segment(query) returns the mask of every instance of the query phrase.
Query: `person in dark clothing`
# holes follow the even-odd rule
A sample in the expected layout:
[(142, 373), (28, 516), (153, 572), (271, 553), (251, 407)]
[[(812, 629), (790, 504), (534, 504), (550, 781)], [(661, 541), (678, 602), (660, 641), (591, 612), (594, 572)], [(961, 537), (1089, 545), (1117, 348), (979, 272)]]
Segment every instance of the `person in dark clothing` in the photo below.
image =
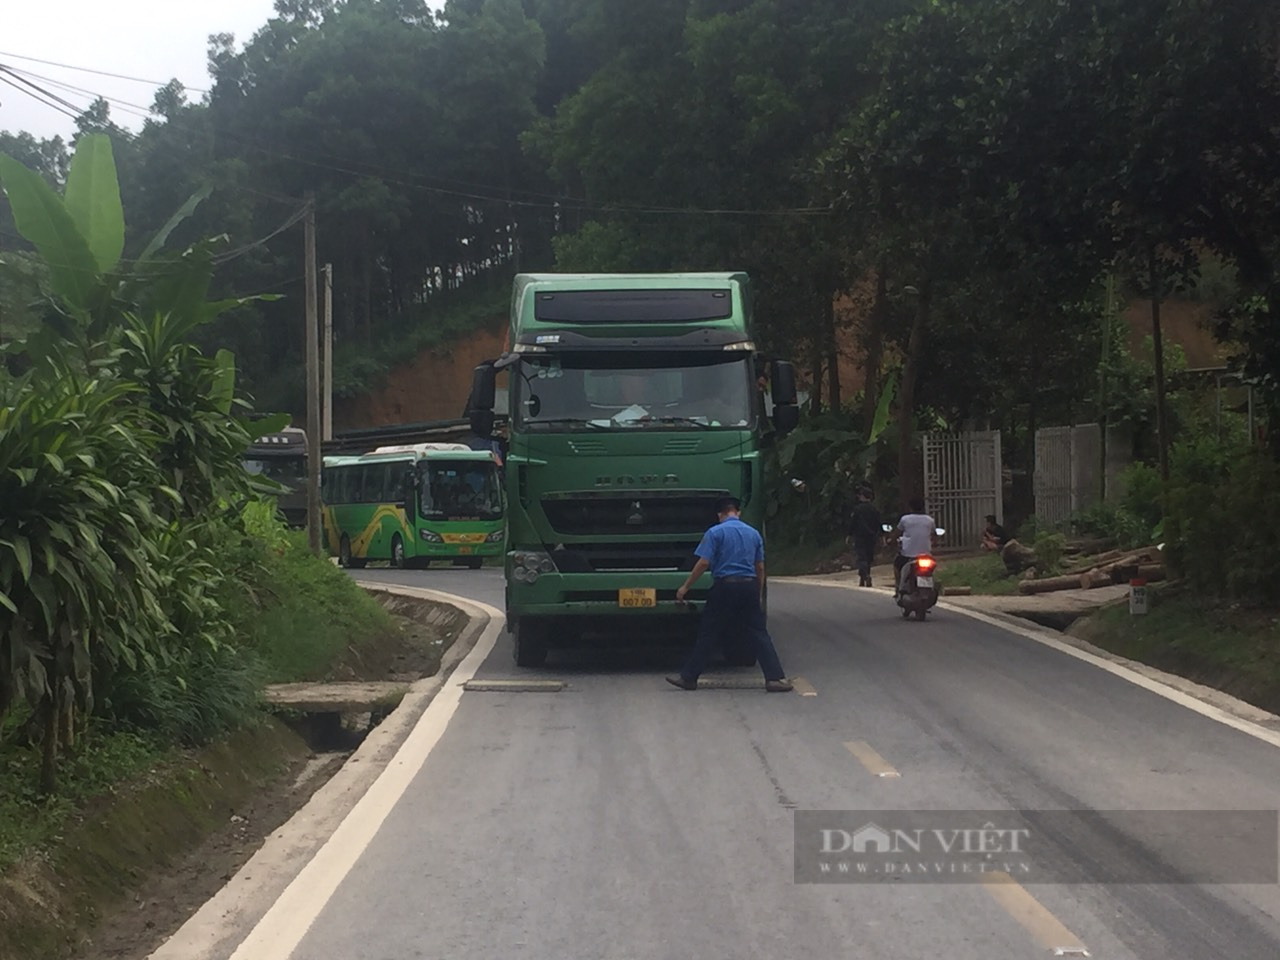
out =
[(872, 586), (871, 571), (877, 544), (881, 536), (881, 516), (872, 499), (873, 494), (870, 488), (863, 486), (857, 489), (858, 502), (851, 513), (850, 519), (848, 541), (853, 547), (860, 579), (860, 586), (867, 587)]
[(686, 581), (676, 592), (676, 599), (683, 603), (690, 588), (709, 569), (715, 578), (701, 615), (698, 637), (691, 655), (679, 674), (666, 677), (667, 682), (684, 690), (695, 690), (712, 651), (726, 635), (748, 633), (752, 639), (768, 692), (788, 692), (794, 688), (786, 678), (766, 625), (761, 602), (765, 579), (763, 541), (759, 533), (739, 518), (740, 502), (727, 496), (717, 503), (718, 523), (707, 531), (695, 552), (697, 560)]
[(1003, 527), (997, 523), (996, 515), (985, 516), (986, 526), (982, 536), (982, 549), (986, 550), (999, 551), (1007, 544), (1009, 539)]

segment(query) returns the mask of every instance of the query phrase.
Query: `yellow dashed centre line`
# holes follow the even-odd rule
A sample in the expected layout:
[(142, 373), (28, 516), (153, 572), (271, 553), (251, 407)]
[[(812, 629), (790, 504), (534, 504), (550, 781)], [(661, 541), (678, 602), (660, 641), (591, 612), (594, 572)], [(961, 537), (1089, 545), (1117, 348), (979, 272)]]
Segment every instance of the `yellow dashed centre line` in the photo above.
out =
[(872, 775), (882, 778), (898, 778), (902, 775), (867, 743), (861, 740), (845, 742), (845, 746), (849, 751)]
[(817, 695), (817, 691), (810, 682), (800, 676), (792, 678), (793, 691), (802, 696), (812, 697)]
[(998, 904), (1026, 930), (1044, 949), (1049, 951), (1055, 956), (1076, 956), (1089, 957), (1090, 953), (1082, 942), (1046, 908), (1008, 874), (996, 872), (983, 876), (982, 885)]

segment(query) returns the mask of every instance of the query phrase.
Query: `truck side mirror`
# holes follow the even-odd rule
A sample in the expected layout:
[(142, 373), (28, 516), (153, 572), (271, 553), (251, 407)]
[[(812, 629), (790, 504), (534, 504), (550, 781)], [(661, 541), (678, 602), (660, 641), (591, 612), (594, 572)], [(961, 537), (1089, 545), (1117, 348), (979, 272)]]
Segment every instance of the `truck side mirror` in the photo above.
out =
[(786, 435), (795, 429), (799, 423), (800, 412), (798, 407), (794, 404), (779, 405), (775, 403), (774, 412), (772, 417), (775, 430), (779, 435)]
[(794, 368), (791, 362), (781, 360), (773, 361), (772, 382), (772, 397), (774, 405), (794, 405), (797, 401), (797, 392)]
[(497, 374), (493, 361), (488, 361), (474, 367), (472, 387), (468, 405), (468, 415), (472, 433), (483, 438), (492, 438), (494, 425), (494, 408), (496, 393), (496, 378)]

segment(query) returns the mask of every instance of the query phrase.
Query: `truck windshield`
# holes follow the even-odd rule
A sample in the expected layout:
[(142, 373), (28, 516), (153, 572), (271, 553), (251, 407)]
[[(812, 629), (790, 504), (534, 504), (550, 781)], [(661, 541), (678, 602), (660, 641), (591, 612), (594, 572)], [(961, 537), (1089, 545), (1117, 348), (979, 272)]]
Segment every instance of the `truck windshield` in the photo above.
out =
[(425, 517), (444, 519), (457, 519), (468, 518), (494, 520), (502, 518), (501, 484), (496, 463), (480, 461), (457, 461), (438, 460), (424, 462), (419, 465), (419, 490), (421, 514)]
[(578, 423), (585, 429), (677, 429), (690, 430), (751, 427), (754, 422), (754, 385), (747, 357), (681, 356), (677, 363), (660, 363), (654, 358), (638, 358), (633, 355), (603, 357), (599, 354), (524, 358), (513, 381), (518, 425), (529, 428), (546, 425), (548, 429), (572, 429)]

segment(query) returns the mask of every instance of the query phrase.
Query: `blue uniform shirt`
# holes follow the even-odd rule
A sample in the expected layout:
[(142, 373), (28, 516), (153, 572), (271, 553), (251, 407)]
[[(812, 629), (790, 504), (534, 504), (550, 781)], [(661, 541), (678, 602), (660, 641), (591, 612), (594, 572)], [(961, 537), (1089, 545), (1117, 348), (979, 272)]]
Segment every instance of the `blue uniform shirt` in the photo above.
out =
[(764, 561), (763, 539), (754, 528), (733, 516), (709, 529), (695, 551), (695, 555), (708, 561), (713, 577), (717, 579), (733, 576), (756, 577), (755, 563)]

